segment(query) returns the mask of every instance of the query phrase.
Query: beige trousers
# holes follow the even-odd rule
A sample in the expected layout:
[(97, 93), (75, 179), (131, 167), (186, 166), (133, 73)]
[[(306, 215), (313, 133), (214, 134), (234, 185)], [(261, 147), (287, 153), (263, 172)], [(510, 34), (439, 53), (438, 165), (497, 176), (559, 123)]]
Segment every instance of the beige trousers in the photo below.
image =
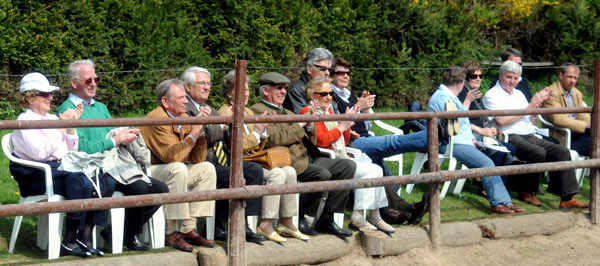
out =
[[(216, 189), (216, 172), (214, 166), (208, 162), (204, 162), (196, 164), (186, 164), (177, 162), (168, 164), (152, 165), (151, 170), (153, 177), (165, 183), (168, 187), (170, 192), (184, 192), (193, 191), (212, 190)], [(171, 204), (165, 205), (166, 217), (167, 220), (183, 220), (198, 217), (214, 216), (214, 201), (203, 201), (201, 202), (195, 202)]]
[[(285, 194), (281, 195), (275, 195), (263, 196), (262, 203), (262, 210), (261, 217), (267, 219), (274, 219), (278, 217), (291, 217), (297, 214), (296, 194)], [(285, 167), (269, 169), (263, 168), (264, 180), (267, 185), (289, 184), (296, 183), (297, 176), (293, 167), (289, 166), (285, 166)]]

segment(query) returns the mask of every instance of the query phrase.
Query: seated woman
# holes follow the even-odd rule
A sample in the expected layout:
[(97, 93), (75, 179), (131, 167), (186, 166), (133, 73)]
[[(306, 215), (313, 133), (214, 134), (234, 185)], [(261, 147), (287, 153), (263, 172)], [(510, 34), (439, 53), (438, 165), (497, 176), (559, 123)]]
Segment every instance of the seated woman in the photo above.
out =
[[(288, 241), (279, 234), (298, 238), (296, 239), (307, 240), (310, 238), (302, 233), (293, 224), (292, 217), (297, 214), (296, 194), (285, 194), (283, 195), (271, 195), (263, 197), (262, 202), (261, 220), (257, 229), (258, 233), (265, 236), (269, 241), (282, 242)], [(262, 150), (266, 143), (268, 135), (265, 130), (269, 123), (260, 124), (244, 124), (243, 139), (243, 152), (245, 155)], [(263, 168), (264, 175), (264, 179), (268, 185), (296, 183), (296, 173), (293, 167), (289, 166), (277, 167), (270, 169)], [(231, 115), (234, 96), (235, 73), (232, 69), (224, 78), (221, 90), (221, 95), (227, 99), (223, 106), (217, 111), (222, 115)], [(245, 87), (244, 107), (248, 104), (249, 95), (248, 82), (248, 78)], [(273, 220), (279, 216), (279, 223), (276, 230), (273, 229)], [(250, 116), (254, 115), (253, 111), (245, 107), (245, 115)]]
[[(379, 209), (389, 206), (384, 187), (374, 187), (372, 188), (355, 189), (354, 204), (350, 225), (362, 231), (373, 231), (378, 229), (387, 233), (392, 233), (396, 230), (384, 221), (380, 215)], [(317, 138), (317, 146), (334, 150), (337, 158), (349, 158), (345, 148), (350, 140), (350, 129), (354, 122), (350, 121), (343, 121), (339, 122), (332, 121), (316, 122)], [(306, 97), (311, 100), (310, 104), (302, 109), (300, 113), (303, 114), (309, 111), (309, 108), (314, 108), (319, 114), (333, 114), (332, 107), (333, 91), (331, 85), (331, 79), (327, 77), (318, 77), (310, 81), (306, 87)], [(353, 158), (357, 166), (354, 178), (374, 178), (383, 176), (383, 170), (376, 164), (359, 161), (358, 158)], [(363, 217), (363, 211), (369, 209), (369, 216), (366, 221)], [(349, 114), (356, 113), (358, 109), (354, 108), (345, 112)]]
[[(21, 158), (45, 163), (51, 166), (54, 193), (62, 195), (68, 199), (81, 199), (112, 196), (115, 185), (114, 180), (108, 176), (100, 176), (97, 183), (91, 180), (83, 173), (58, 170), (62, 159), (68, 151), (77, 151), (79, 141), (75, 128), (67, 129), (43, 129), (15, 130), (11, 138), (15, 155)], [(46, 77), (39, 73), (31, 73), (23, 77), (20, 83), (21, 103), (27, 110), (20, 114), (17, 120), (41, 120), (78, 119), (83, 111), (82, 106), (65, 112), (58, 117), (49, 113), (53, 92), (60, 88), (50, 85)], [(104, 256), (103, 252), (92, 247), (91, 238), (92, 229), (96, 225), (105, 225), (107, 217), (107, 210), (90, 211), (67, 213), (66, 220), (66, 231), (61, 247), (63, 254), (84, 257), (93, 255)], [(44, 175), (41, 170), (10, 162), (9, 168), (12, 175), (18, 183), (21, 195), (25, 196), (45, 194), (45, 182)]]
[[(442, 77), (443, 82), (435, 93), (433, 94), (428, 103), (427, 111), (447, 111), (447, 104), (455, 105), (457, 110), (462, 111), (467, 111), (468, 109), (456, 96), (462, 91), (466, 75), (463, 68), (456, 66), (451, 66), (444, 71)], [(452, 137), (453, 145), (453, 156), (459, 161), (469, 168), (486, 168), (495, 166), (491, 159), (479, 150), (474, 144), (475, 138), (473, 135), (469, 118), (465, 117), (458, 117), (460, 128), (459, 134)], [(517, 207), (512, 201), (504, 184), (499, 176), (488, 176), (480, 178), (491, 208), (491, 213), (506, 214), (512, 214), (526, 211)]]

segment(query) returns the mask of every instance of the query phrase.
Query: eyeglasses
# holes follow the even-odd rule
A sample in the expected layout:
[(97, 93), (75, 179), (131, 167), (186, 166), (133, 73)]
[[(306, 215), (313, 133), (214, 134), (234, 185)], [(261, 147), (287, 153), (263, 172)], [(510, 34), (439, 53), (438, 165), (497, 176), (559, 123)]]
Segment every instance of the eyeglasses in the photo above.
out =
[(287, 86), (285, 85), (276, 85), (278, 86), (273, 85), (270, 87), (278, 90), (287, 90)]
[(467, 75), (468, 79), (474, 79), (478, 78), (482, 79), (483, 75), (482, 74), (476, 75), (478, 74), (469, 74)]
[(37, 91), (36, 97), (37, 96), (39, 96), (45, 98), (49, 98), (51, 95), (52, 97), (54, 92), (45, 92)]
[(85, 79), (75, 78), (75, 79), (84, 81), (85, 86), (86, 85), (90, 85), (92, 82), (93, 81), (97, 84), (98, 84), (100, 79), (97, 77), (93, 78), (91, 78)]
[(213, 84), (210, 81), (208, 82), (192, 82), (192, 84), (195, 84), (201, 86), (207, 86), (209, 87)]
[(351, 71), (335, 71), (334, 74), (338, 76), (344, 76), (346, 73), (349, 77), (351, 75)]
[(321, 71), (323, 72), (327, 71), (331, 73), (332, 72), (335, 70), (332, 68), (331, 68), (324, 66), (317, 65), (313, 65), (313, 67), (317, 68)]
[(333, 97), (334, 93), (333, 91), (328, 91), (330, 92), (315, 92), (312, 94), (316, 94), (322, 96), (320, 97), (324, 97), (328, 96), (328, 95)]

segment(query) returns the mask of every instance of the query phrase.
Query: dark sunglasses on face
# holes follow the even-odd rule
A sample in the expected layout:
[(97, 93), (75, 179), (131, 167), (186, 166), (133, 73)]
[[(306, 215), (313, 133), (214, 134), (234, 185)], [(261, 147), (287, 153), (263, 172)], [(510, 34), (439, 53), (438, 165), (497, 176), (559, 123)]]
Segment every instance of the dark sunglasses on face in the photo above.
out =
[(39, 96), (45, 98), (49, 98), (51, 95), (52, 97), (54, 92), (45, 92), (37, 91), (36, 97), (37, 96)]
[(351, 71), (335, 71), (334, 74), (338, 76), (344, 76), (346, 73), (349, 77), (351, 75)]
[(312, 94), (316, 94), (321, 96), (322, 97), (326, 97), (328, 95), (333, 97), (334, 93), (333, 91), (328, 91), (330, 92), (315, 92)]
[(89, 78), (84, 80), (84, 79), (77, 78), (75, 79), (82, 80), (83, 80), (85, 84), (86, 85), (90, 85), (92, 82), (93, 80), (97, 85), (99, 82), (99, 78), (97, 77), (93, 78)]
[(333, 68), (329, 68), (325, 66), (315, 65), (312, 66), (316, 68), (317, 68), (321, 71), (323, 72), (327, 71), (331, 73), (331, 71), (332, 73), (334, 69)]
[(478, 78), (482, 79), (483, 74), (482, 76), (482, 74), (476, 75), (478, 74), (469, 74), (467, 75), (468, 79), (474, 79)]

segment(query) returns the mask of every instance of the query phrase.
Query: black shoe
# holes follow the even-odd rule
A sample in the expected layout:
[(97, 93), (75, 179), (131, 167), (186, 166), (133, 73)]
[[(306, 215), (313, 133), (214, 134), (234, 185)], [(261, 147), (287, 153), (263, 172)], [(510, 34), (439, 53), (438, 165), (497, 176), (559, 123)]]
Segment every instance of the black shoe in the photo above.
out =
[(306, 223), (305, 219), (300, 219), (298, 223), (298, 228), (301, 233), (312, 236), (317, 236), (318, 234), (319, 233), (312, 228)]
[(145, 251), (149, 250), (149, 247), (142, 242), (137, 235), (135, 235), (129, 239), (125, 239), (123, 243), (124, 246), (133, 251)]
[(247, 225), (246, 227), (246, 241), (248, 242), (259, 243), (267, 240), (266, 239), (263, 235), (261, 235), (257, 234), (251, 231), (249, 227)]
[(227, 241), (228, 234), (227, 236), (227, 230), (225, 229), (220, 226), (215, 226), (214, 237), (215, 240), (226, 241)]
[(90, 252), (78, 246), (73, 248), (70, 248), (65, 245), (61, 243), (61, 251), (62, 255), (67, 256), (77, 256), (83, 258), (91, 257), (92, 255)]
[(92, 254), (92, 255), (96, 255), (101, 257), (104, 256), (104, 252), (100, 250), (93, 248), (93, 246), (91, 245), (86, 245), (78, 239), (76, 241), (80, 247), (84, 250), (86, 250)]
[(379, 209), (380, 213), (380, 215), (385, 222), (389, 224), (401, 225), (405, 222), (411, 217), (411, 213), (409, 212), (404, 211), (400, 211), (387, 207)]
[(110, 225), (106, 227), (101, 231), (100, 232), (101, 237), (103, 238), (106, 244), (105, 246), (106, 248), (106, 245), (112, 249), (112, 229)]
[(352, 232), (339, 227), (334, 221), (330, 221), (326, 219), (319, 219), (316, 224), (315, 228), (318, 232), (322, 233), (326, 233), (335, 235), (339, 237), (348, 237), (352, 236)]
[(423, 196), (422, 201), (417, 203), (413, 203), (409, 208), (409, 212), (411, 213), (411, 217), (407, 220), (408, 223), (414, 225), (420, 224), (421, 220), (422, 222), (422, 217), (426, 214), (429, 209), (429, 205), (427, 193), (426, 192)]

